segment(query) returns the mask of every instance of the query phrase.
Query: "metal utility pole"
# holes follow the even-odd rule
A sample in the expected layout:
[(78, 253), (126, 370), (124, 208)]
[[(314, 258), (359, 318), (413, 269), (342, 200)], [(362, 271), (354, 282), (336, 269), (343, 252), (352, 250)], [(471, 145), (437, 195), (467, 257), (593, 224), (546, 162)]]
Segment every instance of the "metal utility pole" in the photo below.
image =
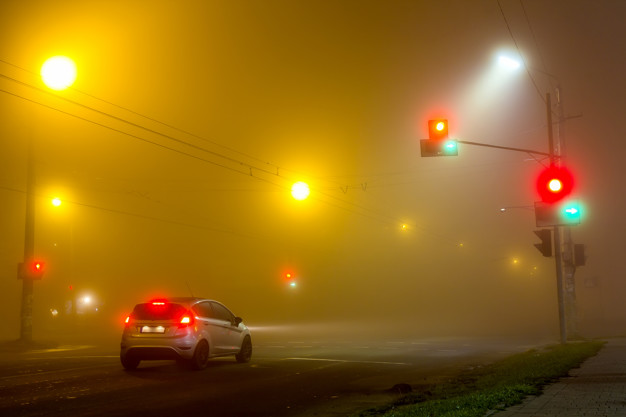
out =
[[(35, 218), (35, 200), (34, 189), (35, 181), (33, 156), (34, 152), (33, 138), (29, 140), (28, 150), (26, 200), (25, 225), (24, 256), (23, 265), (26, 265), (34, 259), (34, 240)], [(25, 276), (22, 276), (23, 287), (20, 320), (20, 340), (24, 342), (32, 342), (32, 321), (33, 299), (33, 280)]]
[[(575, 337), (578, 335), (577, 323), (578, 323), (577, 315), (576, 298), (575, 277), (576, 267), (574, 257), (574, 244), (571, 235), (571, 226), (564, 226), (562, 230), (563, 232), (563, 246), (562, 250), (563, 258), (563, 290), (566, 327), (568, 338)], [(557, 99), (556, 106), (558, 121), (557, 128), (558, 126), (557, 145), (558, 155), (562, 157), (564, 146), (564, 122), (565, 120), (564, 111), (561, 99), (561, 89), (557, 86), (556, 91)]]
[[(560, 228), (557, 224), (553, 226), (554, 242), (554, 249), (556, 269), (556, 273), (558, 300), (560, 338), (561, 344), (565, 344), (567, 340), (564, 299), (563, 273), (562, 268), (562, 258), (561, 243)], [(555, 156), (552, 123), (552, 114), (550, 93), (546, 93), (546, 102), (548, 133), (548, 139), (550, 159), (550, 164), (553, 165), (560, 164), (560, 152)]]

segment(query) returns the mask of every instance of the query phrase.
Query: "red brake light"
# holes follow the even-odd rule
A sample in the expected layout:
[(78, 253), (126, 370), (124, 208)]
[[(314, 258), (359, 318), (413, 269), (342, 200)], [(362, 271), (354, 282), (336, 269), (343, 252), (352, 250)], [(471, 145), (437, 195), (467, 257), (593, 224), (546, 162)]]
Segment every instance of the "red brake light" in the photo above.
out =
[(126, 323), (124, 324), (129, 324), (130, 320), (130, 316), (127, 316), (124, 322)]
[(194, 318), (191, 312), (187, 311), (184, 315), (182, 315), (178, 326), (181, 327), (186, 327), (194, 323)]

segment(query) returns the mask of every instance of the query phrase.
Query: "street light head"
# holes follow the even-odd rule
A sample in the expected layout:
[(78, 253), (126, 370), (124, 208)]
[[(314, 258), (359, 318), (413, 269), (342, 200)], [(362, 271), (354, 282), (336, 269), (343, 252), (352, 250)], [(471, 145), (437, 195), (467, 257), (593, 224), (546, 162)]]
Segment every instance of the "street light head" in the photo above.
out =
[(305, 200), (309, 195), (310, 194), (310, 190), (308, 184), (300, 181), (293, 184), (291, 189), (291, 193), (293, 198), (299, 201)]
[(77, 74), (76, 66), (70, 58), (63, 56), (54, 56), (45, 61), (41, 69), (41, 76), (44, 83), (51, 89), (59, 91), (69, 88), (75, 81)]
[(498, 64), (504, 68), (511, 70), (516, 70), (520, 68), (521, 64), (518, 60), (511, 58), (507, 56), (502, 55), (498, 57)]
[(51, 204), (56, 207), (57, 207), (61, 206), (62, 202), (63, 201), (59, 198), (56, 197), (51, 200)]

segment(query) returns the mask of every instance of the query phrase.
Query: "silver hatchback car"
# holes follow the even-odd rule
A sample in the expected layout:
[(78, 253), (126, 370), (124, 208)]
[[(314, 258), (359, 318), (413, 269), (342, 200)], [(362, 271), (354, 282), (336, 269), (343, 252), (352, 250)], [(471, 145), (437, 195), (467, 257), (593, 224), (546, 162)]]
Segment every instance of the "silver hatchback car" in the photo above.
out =
[(242, 363), (250, 361), (252, 353), (252, 344), (249, 330), (243, 323), (241, 318), (236, 316), (225, 305), (213, 300), (191, 297), (178, 297), (180, 298), (158, 299), (136, 305), (131, 314), (127, 317), (121, 341), (120, 359), (123, 366), (129, 370), (136, 369), (141, 360), (155, 360), (174, 359), (195, 369), (202, 369), (206, 367), (210, 358), (220, 356), (235, 355), (236, 360)]

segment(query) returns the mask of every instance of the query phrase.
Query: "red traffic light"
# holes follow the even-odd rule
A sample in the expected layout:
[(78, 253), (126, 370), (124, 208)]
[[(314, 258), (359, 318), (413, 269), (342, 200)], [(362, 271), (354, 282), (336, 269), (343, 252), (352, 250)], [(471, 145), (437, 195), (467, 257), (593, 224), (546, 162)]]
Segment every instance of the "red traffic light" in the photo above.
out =
[(428, 121), (429, 139), (433, 139), (435, 140), (448, 138), (448, 123), (447, 119), (433, 119)]
[(29, 264), (27, 274), (31, 279), (41, 279), (45, 271), (45, 263), (36, 259)]
[(541, 172), (537, 180), (537, 190), (542, 201), (546, 203), (554, 203), (559, 201), (571, 193), (573, 186), (573, 178), (570, 172), (565, 168), (552, 165)]
[(39, 260), (32, 260), (25, 263), (18, 263), (18, 279), (24, 279), (37, 280), (41, 279), (45, 271), (45, 263)]
[(293, 272), (287, 271), (289, 272), (285, 272), (283, 276), (284, 278), (285, 283), (289, 286), (293, 288), (297, 286), (297, 279)]

